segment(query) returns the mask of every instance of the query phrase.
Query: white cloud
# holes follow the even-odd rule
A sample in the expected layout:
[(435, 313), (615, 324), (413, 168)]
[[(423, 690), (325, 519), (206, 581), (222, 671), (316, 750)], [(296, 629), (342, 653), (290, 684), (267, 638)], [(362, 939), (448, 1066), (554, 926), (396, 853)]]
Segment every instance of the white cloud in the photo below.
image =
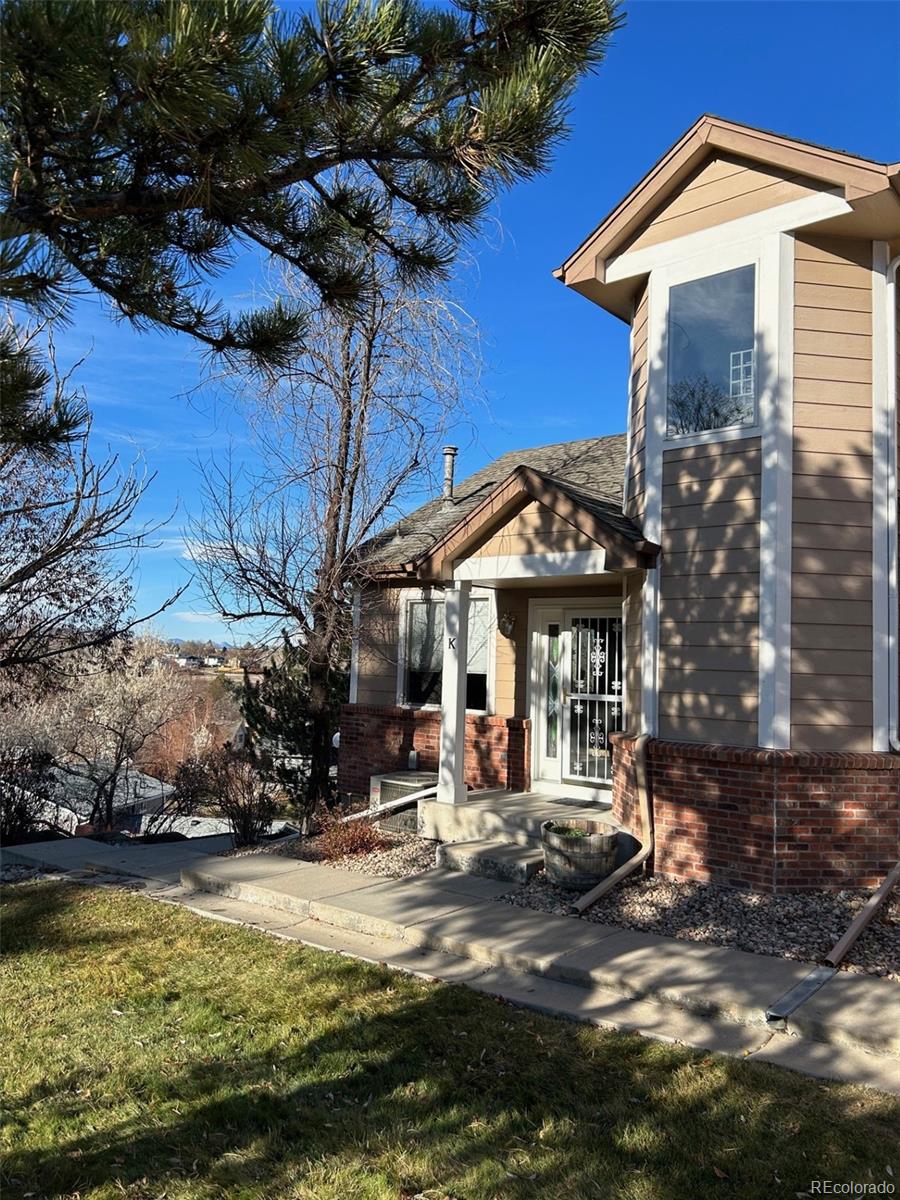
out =
[(206, 624), (213, 623), (226, 627), (226, 623), (222, 621), (218, 613), (212, 612), (196, 612), (183, 611), (171, 613), (171, 617), (184, 622), (194, 624)]

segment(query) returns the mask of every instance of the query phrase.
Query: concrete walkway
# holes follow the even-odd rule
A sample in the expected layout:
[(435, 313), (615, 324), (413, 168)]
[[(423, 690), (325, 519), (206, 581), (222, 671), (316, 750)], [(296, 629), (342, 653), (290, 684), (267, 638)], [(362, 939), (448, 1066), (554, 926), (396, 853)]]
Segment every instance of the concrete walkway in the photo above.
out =
[(100, 883), (116, 883), (125, 871), (143, 881), (139, 888), (154, 898), (183, 905), (204, 916), (249, 925), (277, 936), (446, 982), (460, 983), (539, 1011), (721, 1053), (773, 1063), (811, 1075), (858, 1083), (900, 1095), (900, 985), (866, 976), (839, 974), (791, 1017), (788, 1032), (775, 1032), (764, 1023), (765, 1008), (807, 974), (813, 965), (646, 934), (496, 903), (493, 898), (512, 890), (510, 885), (439, 868), (405, 880), (386, 880), (265, 853), (235, 858), (209, 857), (211, 839), (195, 839), (198, 844), (172, 843), (148, 847), (107, 847), (91, 842), (88, 853), (54, 849), (73, 842), (18, 847), (4, 858), (86, 875)]
[(24, 844), (2, 850), (2, 863), (6, 865), (20, 864), (53, 871), (72, 872), (94, 871), (138, 877), (164, 883), (179, 883), (182, 869), (195, 862), (229, 849), (234, 845), (230, 835), (215, 836), (152, 844), (128, 844), (112, 845), (82, 837)]
[[(765, 1028), (765, 1008), (809, 974), (815, 965), (676, 939), (495, 903), (493, 898), (511, 891), (511, 885), (438, 868), (404, 880), (383, 880), (265, 853), (242, 858), (201, 860), (181, 870), (183, 885), (276, 909), (338, 929), (379, 937), (569, 984), (605, 988), (629, 1000), (650, 1000), (722, 1022)], [(788, 1032), (825, 1043), (900, 1057), (900, 984), (867, 976), (840, 974), (791, 1016)]]

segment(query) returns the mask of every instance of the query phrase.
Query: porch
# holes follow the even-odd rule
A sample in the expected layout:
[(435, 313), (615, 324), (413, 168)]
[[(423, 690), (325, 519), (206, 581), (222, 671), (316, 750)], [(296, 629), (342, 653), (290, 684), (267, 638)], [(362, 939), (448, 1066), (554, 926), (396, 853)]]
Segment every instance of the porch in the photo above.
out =
[(418, 831), (422, 837), (441, 842), (457, 842), (481, 839), (493, 839), (526, 846), (540, 841), (540, 825), (547, 820), (563, 821), (577, 818), (608, 819), (613, 826), (609, 801), (586, 801), (576, 796), (569, 798), (555, 797), (539, 792), (492, 789), (479, 792), (470, 792), (460, 803), (449, 805), (439, 800), (420, 800), (418, 807)]
[[(566, 805), (608, 805), (612, 777), (610, 735), (639, 723), (641, 655), (640, 596), (642, 574), (609, 573), (574, 583), (566, 577), (483, 581), (478, 589), (456, 579), (442, 590), (444, 618), (438, 742), (439, 803), (459, 804), (469, 800), (472, 791), (489, 794), (501, 783), (518, 798), (539, 797), (542, 802), (555, 799)], [(483, 639), (484, 622), (473, 623), (472, 610), (486, 599), (494, 613), (489, 688), (492, 712), (481, 717), (465, 707), (472, 669), (472, 634)], [(499, 757), (506, 770), (493, 775), (482, 768)], [(498, 717), (505, 724), (502, 732), (492, 727)], [(508, 731), (506, 747), (497, 745)]]

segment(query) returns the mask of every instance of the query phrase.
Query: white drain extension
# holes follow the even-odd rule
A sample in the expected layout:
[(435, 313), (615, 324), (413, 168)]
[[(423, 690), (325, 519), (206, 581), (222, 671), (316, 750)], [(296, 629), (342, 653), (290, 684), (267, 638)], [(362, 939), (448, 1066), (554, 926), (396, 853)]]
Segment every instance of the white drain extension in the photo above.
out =
[(654, 848), (653, 820), (647, 781), (647, 766), (646, 747), (651, 738), (651, 734), (642, 734), (634, 742), (634, 759), (635, 777), (638, 795), (641, 821), (641, 847), (636, 853), (595, 887), (573, 902), (572, 909), (579, 916), (606, 894), (622, 880), (632, 873), (648, 859)]

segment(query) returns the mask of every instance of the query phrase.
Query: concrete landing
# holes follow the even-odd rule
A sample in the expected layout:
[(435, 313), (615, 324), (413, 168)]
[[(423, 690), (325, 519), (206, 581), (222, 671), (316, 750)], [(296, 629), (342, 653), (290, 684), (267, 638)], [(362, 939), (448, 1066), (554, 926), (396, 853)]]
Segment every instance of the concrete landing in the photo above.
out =
[(543, 867), (543, 850), (538, 846), (526, 846), (500, 841), (477, 840), (460, 842), (446, 842), (438, 845), (436, 853), (436, 864), (459, 872), (506, 882), (524, 884)]
[(608, 820), (613, 828), (618, 828), (609, 813), (609, 806), (598, 803), (585, 804), (580, 798), (551, 797), (541, 793), (517, 793), (498, 790), (473, 794), (461, 804), (450, 804), (433, 800), (419, 801), (419, 832), (423, 837), (444, 842), (496, 840), (527, 846), (539, 844), (541, 822), (551, 819), (563, 821), (575, 817)]
[[(440, 869), (404, 880), (379, 880), (360, 874), (294, 862), (275, 855), (260, 854), (240, 859), (208, 859), (182, 870), (182, 885), (290, 912), (336, 930), (400, 942), (413, 947), (616, 996), (623, 1001), (646, 1002), (703, 1019), (767, 1032), (765, 1009), (808, 974), (813, 964), (735, 951), (496, 903), (493, 897), (511, 885)], [(804, 1040), (889, 1057), (900, 1080), (900, 984), (862, 976), (839, 975), (790, 1018), (787, 1032)]]

